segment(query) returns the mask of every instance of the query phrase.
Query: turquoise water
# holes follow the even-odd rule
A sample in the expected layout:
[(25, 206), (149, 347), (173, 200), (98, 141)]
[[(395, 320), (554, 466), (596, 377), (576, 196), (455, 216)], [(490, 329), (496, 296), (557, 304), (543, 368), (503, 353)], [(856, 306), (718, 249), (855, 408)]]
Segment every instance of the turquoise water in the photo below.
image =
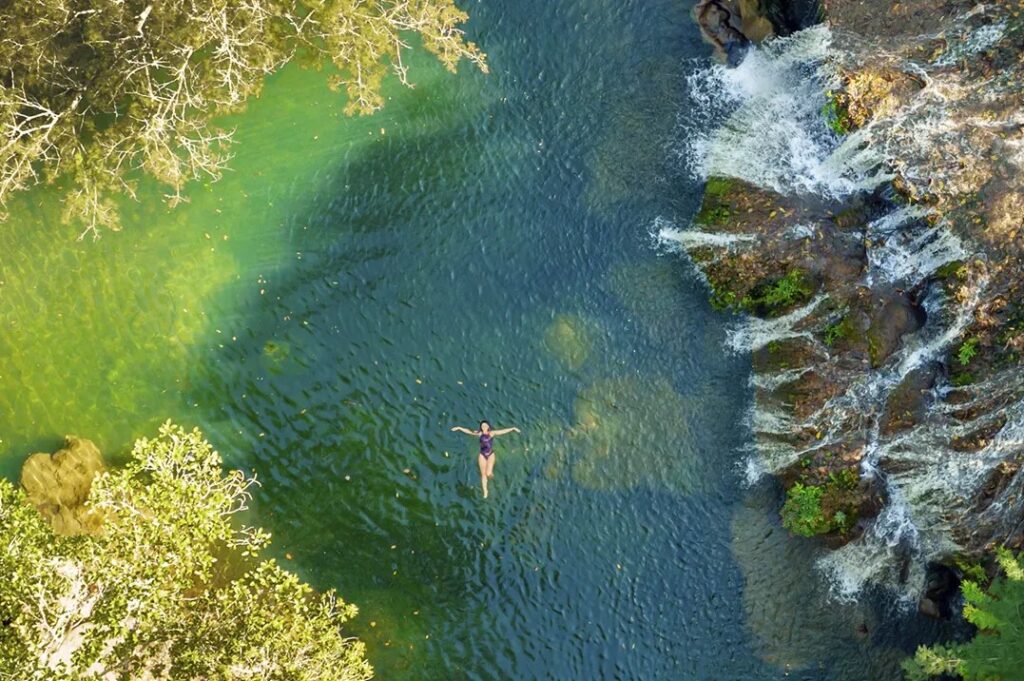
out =
[[(53, 195), (37, 191), (21, 200), (4, 230), (0, 396), (3, 470), (13, 476), (25, 452), (54, 446), (66, 431), (95, 438), (113, 458), (165, 417), (203, 428), (231, 465), (253, 470), (262, 482), (252, 514), (275, 535), (274, 555), (319, 588), (335, 588), (362, 610), (351, 631), (365, 640), (381, 679), (775, 679), (897, 679), (897, 661), (936, 628), (871, 604), (830, 605), (812, 565), (815, 545), (790, 539), (775, 525), (776, 491), (740, 486), (749, 360), (722, 352), (727, 319), (709, 309), (704, 291), (683, 259), (658, 253), (648, 234), (655, 217), (692, 215), (701, 192), (674, 154), (679, 117), (688, 113), (684, 77), (709, 59), (684, 2), (588, 0), (472, 3), (470, 34), (488, 52), (492, 74), (446, 74), (423, 58), (414, 64), (415, 91), (392, 87), (387, 111), (371, 119), (344, 119), (321, 74), (288, 69), (238, 118), (235, 170), (217, 184), (194, 187), (189, 204), (167, 212), (154, 189), (127, 210), (125, 232), (80, 245), (55, 223), (60, 208)], [(473, 426), (480, 418), (524, 432), (499, 439), (491, 499), (481, 500), (473, 439), (448, 432), (451, 425)]]

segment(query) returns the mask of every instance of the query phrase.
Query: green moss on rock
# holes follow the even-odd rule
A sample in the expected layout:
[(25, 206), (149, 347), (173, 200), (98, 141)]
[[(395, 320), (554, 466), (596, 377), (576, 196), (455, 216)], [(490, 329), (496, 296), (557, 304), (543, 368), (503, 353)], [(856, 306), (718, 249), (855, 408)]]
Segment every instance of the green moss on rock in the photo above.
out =
[(858, 493), (859, 477), (855, 469), (847, 468), (831, 472), (822, 484), (807, 484), (797, 481), (787, 492), (786, 501), (781, 511), (783, 526), (795, 534), (808, 537), (836, 532), (843, 535), (850, 530), (857, 521), (860, 501)]

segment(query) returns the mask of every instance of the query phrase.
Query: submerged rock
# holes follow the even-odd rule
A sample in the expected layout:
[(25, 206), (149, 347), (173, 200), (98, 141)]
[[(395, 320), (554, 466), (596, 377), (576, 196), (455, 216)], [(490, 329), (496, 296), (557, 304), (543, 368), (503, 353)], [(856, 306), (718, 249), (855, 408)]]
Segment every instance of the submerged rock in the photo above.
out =
[(769, 485), (752, 489), (733, 513), (731, 549), (743, 575), (743, 604), (746, 615), (745, 624), (755, 638), (757, 651), (764, 660), (786, 671), (817, 668), (839, 662), (849, 663), (844, 667), (832, 670), (831, 678), (870, 680), (895, 677), (899, 657), (869, 661), (877, 652), (871, 644), (871, 633), (876, 629), (877, 617), (865, 603), (838, 603), (830, 599), (827, 588), (814, 568), (820, 550), (812, 541), (792, 536), (773, 519), (771, 511), (777, 506), (774, 491)]
[(268, 369), (276, 373), (281, 372), (284, 368), (291, 355), (291, 348), (290, 344), (284, 341), (272, 340), (267, 340), (264, 344), (262, 350), (262, 356), (268, 367)]
[(575, 424), (570, 433), (569, 442), (574, 455), (570, 469), (573, 479), (583, 486), (601, 490), (619, 490), (644, 486), (688, 494), (702, 488), (707, 466), (692, 445), (689, 425), (708, 411), (699, 398), (682, 397), (662, 378), (625, 377), (601, 380), (582, 391), (575, 404)]
[(93, 478), (105, 468), (101, 455), (95, 444), (89, 440), (67, 435), (64, 447), (53, 454), (41, 453), (32, 454), (25, 462), (21, 472), (21, 483), (27, 494), (29, 500), (50, 522), (56, 534), (66, 535), (89, 534), (98, 531), (101, 521), (101, 517), (86, 505)]
[(592, 347), (591, 333), (588, 322), (582, 316), (567, 314), (557, 314), (544, 332), (544, 342), (549, 351), (565, 366), (571, 370), (577, 370), (586, 362)]

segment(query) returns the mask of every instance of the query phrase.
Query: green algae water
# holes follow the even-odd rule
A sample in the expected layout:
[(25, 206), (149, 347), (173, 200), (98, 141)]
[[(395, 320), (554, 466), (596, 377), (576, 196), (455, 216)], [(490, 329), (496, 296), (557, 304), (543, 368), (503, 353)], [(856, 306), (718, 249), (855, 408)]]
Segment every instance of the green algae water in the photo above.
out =
[[(263, 483), (253, 502), (253, 518), (273, 532), (278, 560), (320, 589), (335, 588), (362, 610), (353, 625), (381, 679), (766, 679), (897, 679), (899, 659), (938, 629), (872, 604), (831, 604), (813, 566), (816, 545), (791, 539), (776, 525), (776, 491), (742, 489), (737, 471), (746, 441), (748, 359), (722, 353), (726, 319), (707, 308), (705, 292), (682, 259), (657, 253), (648, 234), (657, 215), (692, 215), (701, 194), (671, 153), (677, 118), (686, 113), (685, 77), (709, 58), (683, 1), (496, 2), (469, 4), (471, 37), (488, 52), (492, 73), (447, 74), (422, 55), (413, 66), (415, 90), (389, 85), (387, 110), (371, 118), (345, 118), (322, 73), (289, 68), (271, 79), (262, 97), (224, 125), (237, 129), (233, 168), (219, 183), (192, 186), (187, 203), (169, 211), (151, 186), (125, 207), (125, 231), (82, 244), (59, 221), (59, 196), (40, 190), (18, 198), (0, 237), (0, 466), (12, 478), (28, 452), (55, 449), (66, 432), (94, 439), (113, 460), (165, 418), (202, 427), (231, 465), (253, 471)], [(483, 419), (524, 432), (499, 439), (491, 499), (480, 499), (474, 440), (448, 431)]]

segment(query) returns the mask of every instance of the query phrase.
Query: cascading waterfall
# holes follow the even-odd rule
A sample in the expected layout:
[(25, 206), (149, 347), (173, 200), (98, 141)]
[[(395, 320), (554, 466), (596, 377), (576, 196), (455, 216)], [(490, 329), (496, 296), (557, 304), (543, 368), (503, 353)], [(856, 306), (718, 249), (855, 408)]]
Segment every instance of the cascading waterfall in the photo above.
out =
[[(948, 517), (951, 509), (965, 509), (993, 471), (1024, 443), (1024, 379), (1001, 377), (995, 384), (974, 387), (975, 400), (982, 408), (1002, 401), (1002, 410), (966, 423), (958, 416), (974, 403), (951, 405), (943, 401), (951, 386), (942, 382), (930, 389), (933, 396), (926, 418), (905, 432), (885, 434), (879, 424), (888, 399), (910, 374), (943, 360), (974, 319), (990, 279), (976, 252), (933, 207), (916, 204), (893, 204), (847, 236), (865, 242), (865, 266), (860, 280), (849, 283), (864, 290), (917, 291), (927, 320), (919, 330), (902, 338), (899, 348), (879, 366), (842, 376), (842, 389), (807, 417), (797, 419), (768, 400), (758, 400), (748, 420), (756, 442), (745, 468), (748, 481), (790, 467), (808, 452), (844, 442), (853, 431), (863, 438), (862, 477), (877, 479), (885, 489), (886, 505), (861, 536), (818, 561), (837, 598), (851, 599), (872, 583), (894, 588), (912, 604), (925, 586), (925, 563), (950, 555), (959, 549)], [(1004, 37), (1005, 22), (966, 29), (969, 13), (959, 19), (944, 52), (930, 62), (904, 64), (925, 85), (913, 99), (841, 138), (828, 128), (822, 113), (838, 77), (835, 65), (856, 57), (837, 51), (829, 28), (819, 25), (751, 50), (737, 67), (718, 65), (702, 68), (688, 78), (692, 109), (681, 122), (683, 160), (697, 177), (732, 177), (776, 194), (828, 205), (872, 192), (898, 173), (907, 186), (934, 190), (964, 181), (963, 136), (971, 121), (954, 113), (951, 104), (979, 96), (982, 87), (1005, 87), (998, 77), (987, 83), (962, 82), (950, 65), (987, 49)], [(831, 352), (815, 336), (816, 313), (831, 297), (819, 292), (811, 301), (774, 319), (746, 318), (729, 331), (727, 345), (732, 351), (751, 352), (785, 339), (804, 338), (827, 363)], [(660, 243), (672, 249), (719, 248), (731, 253), (758, 249), (760, 235), (680, 228), (661, 220), (654, 227)], [(998, 525), (1024, 494), (1024, 479), (1017, 474), (978, 518), (1009, 535), (1015, 528)], [(988, 442), (967, 457), (948, 444), (998, 418), (1007, 421)], [(809, 367), (755, 373), (752, 383), (759, 396), (801, 379)], [(973, 260), (954, 294), (930, 283), (944, 265)], [(801, 428), (819, 433), (810, 450), (787, 444), (783, 436)], [(812, 240), (816, 224), (793, 224), (783, 239)], [(974, 123), (1002, 130), (1008, 125), (979, 117)]]
[(699, 177), (718, 176), (734, 177), (780, 193), (805, 192), (837, 197), (874, 187), (889, 177), (877, 170), (884, 158), (857, 133), (839, 144), (820, 113), (827, 103), (826, 91), (835, 85), (836, 77), (829, 60), (832, 35), (825, 26), (817, 26), (777, 40), (751, 52), (735, 69), (719, 64), (691, 75), (688, 82), (694, 113), (684, 121), (685, 157)]

